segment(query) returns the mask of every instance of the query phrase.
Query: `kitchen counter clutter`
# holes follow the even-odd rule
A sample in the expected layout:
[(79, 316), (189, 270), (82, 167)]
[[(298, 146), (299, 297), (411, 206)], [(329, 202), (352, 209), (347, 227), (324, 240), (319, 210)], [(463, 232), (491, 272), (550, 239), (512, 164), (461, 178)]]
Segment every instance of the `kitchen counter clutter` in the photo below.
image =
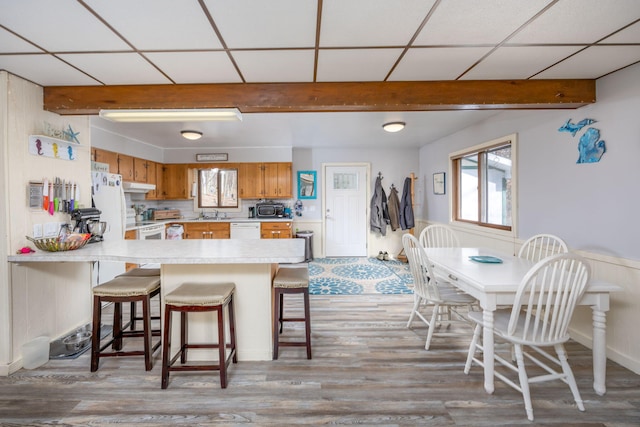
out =
[[(28, 254), (8, 256), (15, 277), (31, 277), (23, 269), (38, 271), (38, 263), (57, 263), (105, 261), (123, 261), (137, 264), (156, 263), (161, 264), (162, 298), (183, 283), (233, 282), (236, 286), (236, 324), (238, 357), (240, 361), (271, 360), (272, 354), (271, 323), (272, 319), (271, 283), (280, 263), (301, 263), (305, 260), (304, 239), (258, 239), (252, 240), (210, 239), (186, 240), (128, 240), (94, 243), (74, 251), (60, 252), (48, 252), (38, 251)], [(211, 321), (205, 317), (209, 313), (200, 313), (203, 317), (189, 322), (189, 335), (195, 341), (205, 342)], [(195, 355), (194, 360), (206, 360), (212, 357), (206, 350), (201, 354)], [(179, 328), (174, 328), (171, 342), (179, 343)], [(42, 284), (38, 278), (24, 286), (38, 287)], [(87, 279), (86, 285), (89, 290), (92, 284)], [(86, 303), (90, 308), (91, 300), (87, 299)]]

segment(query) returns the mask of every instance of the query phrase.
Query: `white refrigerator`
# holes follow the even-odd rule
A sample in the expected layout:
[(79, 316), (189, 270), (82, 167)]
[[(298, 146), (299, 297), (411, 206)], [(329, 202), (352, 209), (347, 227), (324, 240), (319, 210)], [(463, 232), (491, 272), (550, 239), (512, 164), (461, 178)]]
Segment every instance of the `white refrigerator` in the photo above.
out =
[[(94, 206), (101, 211), (100, 220), (107, 222), (106, 230), (103, 236), (104, 241), (123, 240), (125, 232), (126, 210), (126, 204), (121, 175), (105, 172), (92, 171), (92, 197)], [(100, 261), (96, 263), (94, 270), (94, 285), (101, 284), (110, 280), (120, 274), (125, 272), (125, 263), (112, 261)]]

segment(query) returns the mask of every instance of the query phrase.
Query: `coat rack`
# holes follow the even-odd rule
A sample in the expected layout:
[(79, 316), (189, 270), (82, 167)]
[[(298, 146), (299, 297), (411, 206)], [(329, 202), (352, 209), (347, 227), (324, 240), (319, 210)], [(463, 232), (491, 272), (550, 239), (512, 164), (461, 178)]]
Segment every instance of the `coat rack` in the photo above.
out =
[[(412, 205), (412, 209), (415, 205), (415, 182), (416, 178), (415, 173), (411, 172), (409, 176), (410, 180), (411, 178), (410, 185), (410, 193)], [(409, 261), (404, 253), (404, 248), (403, 247), (395, 258), (405, 263)], [(407, 232), (413, 235), (414, 233), (414, 228), (410, 228)], [(414, 216), (415, 219), (415, 213)]]

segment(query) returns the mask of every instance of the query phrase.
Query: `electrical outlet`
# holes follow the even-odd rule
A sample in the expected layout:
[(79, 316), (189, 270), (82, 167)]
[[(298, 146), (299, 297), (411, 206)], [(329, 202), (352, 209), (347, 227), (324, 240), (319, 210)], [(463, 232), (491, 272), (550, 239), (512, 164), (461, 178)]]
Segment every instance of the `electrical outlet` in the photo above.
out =
[(33, 238), (42, 238), (43, 236), (43, 225), (41, 224), (34, 224), (33, 227)]
[(53, 223), (45, 223), (44, 226), (44, 237), (54, 237), (58, 235), (59, 229), (59, 223), (55, 222), (51, 222)]

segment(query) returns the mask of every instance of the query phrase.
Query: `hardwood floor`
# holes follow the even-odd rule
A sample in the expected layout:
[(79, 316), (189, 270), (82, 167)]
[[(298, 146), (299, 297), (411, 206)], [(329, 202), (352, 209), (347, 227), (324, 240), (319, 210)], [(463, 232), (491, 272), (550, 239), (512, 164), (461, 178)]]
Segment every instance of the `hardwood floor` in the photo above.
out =
[[(98, 372), (89, 372), (90, 358), (88, 352), (74, 360), (51, 360), (39, 369), (19, 371), (8, 377), (0, 377), (0, 424), (4, 426), (25, 425), (71, 425), (75, 426), (130, 425), (265, 425), (282, 426), (302, 425), (449, 426), (530, 425), (559, 426), (640, 426), (640, 377), (612, 362), (608, 362), (607, 395), (598, 397), (592, 389), (591, 351), (573, 341), (567, 347), (570, 359), (587, 412), (577, 411), (568, 387), (559, 381), (531, 385), (535, 422), (527, 421), (521, 396), (503, 383), (497, 381), (495, 394), (489, 395), (483, 391), (482, 368), (474, 366), (469, 376), (462, 373), (470, 331), (466, 326), (456, 326), (456, 331), (466, 333), (458, 337), (434, 337), (430, 351), (423, 350), (427, 328), (418, 321), (411, 331), (405, 327), (412, 302), (412, 295), (359, 295), (355, 296), (311, 296), (313, 360), (306, 360), (305, 348), (287, 347), (281, 349), (279, 361), (241, 362), (230, 367), (228, 389), (220, 389), (217, 373), (174, 373), (167, 390), (160, 389), (159, 351), (152, 371), (145, 372), (142, 358), (112, 358), (101, 360)], [(303, 334), (302, 323), (285, 326), (286, 334)], [(301, 305), (294, 301), (294, 310)]]

